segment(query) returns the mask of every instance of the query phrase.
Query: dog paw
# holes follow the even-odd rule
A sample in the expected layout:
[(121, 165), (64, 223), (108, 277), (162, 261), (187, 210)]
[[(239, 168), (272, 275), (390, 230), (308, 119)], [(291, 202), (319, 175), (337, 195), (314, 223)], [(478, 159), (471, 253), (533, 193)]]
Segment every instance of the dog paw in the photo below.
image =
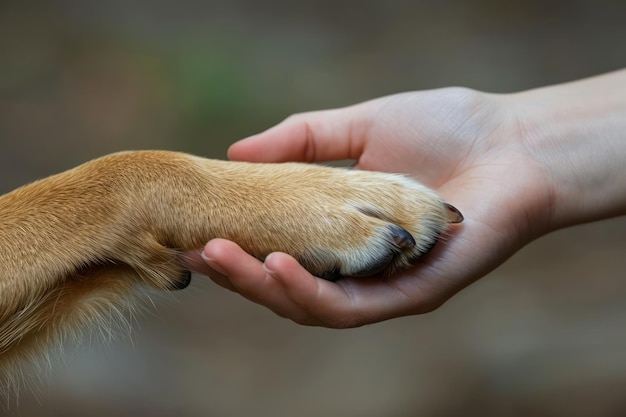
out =
[[(457, 209), (446, 203), (432, 190), (402, 175), (343, 169), (285, 164), (268, 176), (273, 180), (266, 184), (250, 204), (254, 211), (251, 225), (240, 221), (238, 231), (232, 236), (224, 236), (237, 242), (246, 250), (261, 259), (272, 251), (283, 251), (292, 255), (312, 274), (330, 280), (351, 276), (388, 275), (414, 264), (436, 244), (440, 236), (451, 223), (460, 223), (464, 218)], [(247, 230), (252, 231), (252, 235), (242, 239)]]
[[(332, 242), (327, 242), (327, 247), (317, 246), (312, 248), (302, 261), (304, 265), (317, 272), (320, 277), (333, 280), (346, 276), (369, 276), (379, 274), (388, 275), (412, 265), (433, 248), (450, 223), (460, 223), (464, 218), (457, 209), (446, 203), (433, 191), (405, 177), (398, 175), (360, 171), (345, 171), (345, 181), (337, 181), (332, 193), (325, 193), (326, 201), (320, 201), (319, 208), (325, 213), (341, 214), (342, 219), (332, 215), (326, 217), (336, 220), (336, 224), (327, 224), (342, 233)], [(334, 254), (327, 253), (329, 246)]]

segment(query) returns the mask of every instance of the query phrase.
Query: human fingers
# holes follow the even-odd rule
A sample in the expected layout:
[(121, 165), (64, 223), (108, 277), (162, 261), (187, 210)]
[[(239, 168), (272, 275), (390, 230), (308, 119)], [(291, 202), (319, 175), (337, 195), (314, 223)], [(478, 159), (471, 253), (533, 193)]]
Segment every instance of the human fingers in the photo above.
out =
[(236, 292), (236, 290), (224, 274), (215, 270), (216, 269), (210, 267), (203, 257), (201, 250), (194, 250), (183, 253), (183, 263), (186, 268), (192, 271), (199, 273), (208, 277), (217, 284), (226, 289)]
[(319, 326), (335, 328), (347, 328), (361, 325), (352, 319), (350, 306), (352, 302), (348, 294), (343, 291), (337, 284), (315, 277), (307, 271), (292, 257), (283, 253), (272, 253), (265, 259), (265, 269), (281, 287), (284, 298), (297, 308), (291, 309), (288, 318), (301, 325)]
[[(218, 284), (232, 289), (251, 301), (265, 306), (280, 316), (290, 318), (298, 308), (284, 295), (282, 287), (264, 268), (263, 263), (250, 255), (233, 242), (223, 239), (213, 239), (206, 244), (202, 252), (202, 258), (211, 269), (219, 272), (218, 280), (211, 278)], [(221, 277), (227, 282), (224, 286)]]
[(208, 275), (219, 284), (235, 291), (250, 300), (266, 307), (283, 317), (290, 319), (298, 324), (334, 328), (351, 328), (401, 315), (409, 304), (400, 300), (404, 296), (393, 289), (391, 292), (384, 282), (376, 279), (366, 279), (357, 283), (348, 279), (335, 283), (324, 280), (311, 275), (292, 257), (283, 253), (273, 253), (268, 256), (263, 264), (246, 253), (234, 243), (223, 239), (215, 239), (206, 244), (201, 257), (210, 265), (211, 271), (218, 271), (219, 275)]
[[(413, 272), (407, 271), (388, 278), (378, 277), (356, 278), (344, 278), (334, 283), (312, 276), (291, 257), (282, 253), (272, 253), (265, 261), (265, 268), (283, 288), (284, 295), (298, 308), (287, 317), (300, 324), (320, 326), (332, 328), (351, 328), (382, 321), (395, 317), (426, 312), (433, 309), (428, 295), (415, 290), (415, 277)], [(408, 292), (407, 287), (411, 288)]]
[(370, 117), (372, 104), (368, 102), (353, 106), (339, 109), (310, 112), (298, 114), (289, 117), (277, 125), (261, 133), (242, 140), (232, 145), (228, 152), (228, 158), (235, 160), (242, 160), (256, 162), (282, 162), (289, 161), (314, 162), (344, 159), (357, 159), (363, 151), (366, 133), (371, 123)]

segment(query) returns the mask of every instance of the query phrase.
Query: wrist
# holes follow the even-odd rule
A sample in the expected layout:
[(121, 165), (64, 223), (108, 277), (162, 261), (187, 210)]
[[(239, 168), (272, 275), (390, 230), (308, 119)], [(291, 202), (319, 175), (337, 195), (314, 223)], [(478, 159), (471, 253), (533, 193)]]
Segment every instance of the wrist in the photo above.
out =
[(527, 150), (542, 168), (551, 186), (547, 189), (551, 194), (548, 199), (553, 203), (551, 225), (553, 229), (619, 215), (626, 214), (626, 93), (626, 70), (576, 82), (532, 90), (508, 96), (512, 104), (522, 142)]

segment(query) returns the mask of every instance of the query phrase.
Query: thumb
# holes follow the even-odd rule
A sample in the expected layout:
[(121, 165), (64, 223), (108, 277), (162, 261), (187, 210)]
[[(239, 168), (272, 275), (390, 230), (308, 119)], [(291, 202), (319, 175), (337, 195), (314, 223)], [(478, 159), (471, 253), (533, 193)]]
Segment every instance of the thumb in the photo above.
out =
[(310, 112), (293, 115), (277, 125), (261, 133), (242, 140), (234, 144), (229, 148), (228, 155), (229, 159), (257, 162), (284, 162), (288, 161), (311, 162), (317, 162), (344, 159), (357, 159), (363, 151), (366, 134), (371, 122), (369, 107), (364, 104), (338, 109)]

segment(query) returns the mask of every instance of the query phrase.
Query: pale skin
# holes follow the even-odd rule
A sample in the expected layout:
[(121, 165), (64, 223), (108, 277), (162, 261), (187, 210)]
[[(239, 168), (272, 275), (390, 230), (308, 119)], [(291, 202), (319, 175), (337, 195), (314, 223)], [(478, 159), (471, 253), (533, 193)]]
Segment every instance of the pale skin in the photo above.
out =
[(563, 227), (626, 214), (626, 69), (579, 81), (512, 94), (496, 95), (460, 88), (452, 88), (406, 93), (381, 98), (345, 108), (294, 115), (269, 130), (234, 144), (229, 151), (230, 159), (260, 162), (355, 160), (357, 169), (404, 173), (433, 188), (464, 214), (465, 222), (455, 226), (437, 247), (414, 267), (387, 278), (349, 278), (331, 282), (312, 276), (286, 253), (272, 253), (262, 262), (248, 255), (234, 243), (219, 238), (208, 242), (202, 251), (188, 253), (192, 268), (211, 277), (215, 282), (300, 324), (340, 328), (354, 327), (398, 317), (431, 312), (469, 284), (487, 274), (532, 240)]

